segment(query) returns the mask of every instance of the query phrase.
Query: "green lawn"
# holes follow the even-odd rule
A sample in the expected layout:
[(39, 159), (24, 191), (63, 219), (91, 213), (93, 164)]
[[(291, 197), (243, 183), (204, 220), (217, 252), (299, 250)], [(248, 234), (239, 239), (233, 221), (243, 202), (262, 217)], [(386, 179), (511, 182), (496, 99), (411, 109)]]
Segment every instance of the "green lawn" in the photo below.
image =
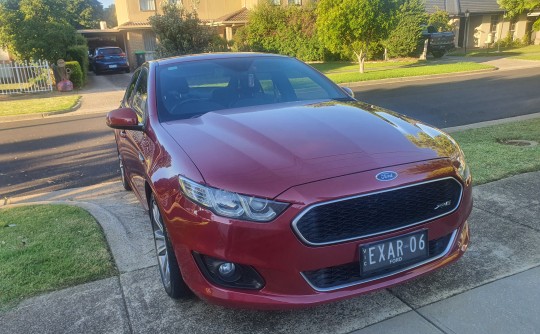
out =
[(459, 143), (465, 155), (473, 176), (474, 184), (480, 184), (493, 181), (521, 173), (540, 170), (540, 145), (529, 147), (510, 146), (503, 144), (504, 141), (514, 139), (526, 140), (540, 142), (540, 119), (529, 120), (482, 128), (474, 129), (452, 133), (452, 137)]
[[(460, 72), (465, 72), (477, 70), (494, 69), (495, 67), (488, 65), (469, 62), (464, 62), (449, 64), (442, 64), (423, 61), (424, 62), (416, 62), (412, 64), (395, 66), (384, 69), (380, 67), (370, 70), (367, 68), (366, 72), (362, 74), (358, 72), (350, 72), (336, 73), (334, 69), (324, 72), (326, 75), (336, 83), (348, 83), (362, 81), (396, 78), (410, 77), (426, 75), (433, 75)], [(336, 68), (329, 65), (321, 66), (321, 68)]]
[[(526, 47), (516, 48), (500, 48), (501, 52), (496, 52), (498, 48), (482, 49), (475, 49), (468, 51), (466, 57), (510, 57), (520, 59), (536, 60), (540, 60), (540, 45), (531, 45)], [(457, 50), (449, 55), (456, 56), (465, 56), (463, 50)]]
[(42, 113), (60, 111), (68, 110), (74, 107), (81, 97), (78, 95), (64, 95), (66, 96), (46, 97), (39, 97), (24, 99), (14, 99), (0, 100), (0, 116), (8, 116), (25, 114)]
[[(338, 61), (333, 62), (310, 63), (311, 66), (322, 72), (326, 74), (330, 73), (345, 72), (356, 72), (360, 69), (358, 63), (350, 62)], [(386, 69), (397, 68), (417, 64), (419, 60), (408, 59), (410, 60), (390, 61), (386, 62), (382, 61), (374, 62), (366, 62), (365, 67), (366, 71), (381, 69)]]
[(22, 299), (42, 293), (112, 276), (116, 271), (113, 260), (100, 227), (93, 217), (83, 209), (65, 205), (40, 205), (0, 209), (0, 310), (12, 306)]

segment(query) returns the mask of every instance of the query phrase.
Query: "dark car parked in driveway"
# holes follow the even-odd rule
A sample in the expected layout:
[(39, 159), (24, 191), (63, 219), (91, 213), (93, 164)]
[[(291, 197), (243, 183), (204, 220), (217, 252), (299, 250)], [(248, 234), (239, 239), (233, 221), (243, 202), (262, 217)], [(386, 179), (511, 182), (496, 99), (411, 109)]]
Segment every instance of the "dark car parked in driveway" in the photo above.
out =
[(130, 71), (129, 63), (126, 55), (121, 48), (117, 47), (99, 47), (101, 48), (96, 48), (89, 58), (90, 68), (97, 74), (104, 72), (116, 72), (120, 71), (124, 72), (129, 73)]
[(106, 122), (114, 129), (123, 184), (126, 189), (132, 189), (149, 214), (153, 230), (159, 269), (166, 292), (175, 299), (193, 292), (202, 299), (229, 306), (280, 309), (309, 306), (351, 297), (399, 284), (454, 262), (466, 251), (469, 240), (468, 217), (472, 209), (471, 176), (462, 152), (453, 139), (436, 128), (388, 110), (354, 100), (352, 91), (337, 86), (323, 75), (304, 63), (289, 57), (264, 54), (227, 53), (186, 56), (147, 62), (134, 73), (120, 108), (109, 113)]

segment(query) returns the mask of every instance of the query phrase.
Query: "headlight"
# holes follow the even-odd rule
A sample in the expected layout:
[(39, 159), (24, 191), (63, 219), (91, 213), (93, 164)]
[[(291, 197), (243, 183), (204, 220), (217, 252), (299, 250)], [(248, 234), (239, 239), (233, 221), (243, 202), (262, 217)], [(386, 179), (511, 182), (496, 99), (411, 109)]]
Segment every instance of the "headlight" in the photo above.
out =
[(179, 179), (182, 192), (193, 201), (209, 209), (218, 215), (233, 218), (261, 222), (268, 222), (285, 210), (288, 204), (274, 201), (268, 199), (242, 195), (224, 190), (208, 187), (197, 183), (181, 176), (180, 175)]
[(457, 166), (457, 171), (460, 176), (464, 182), (469, 182), (469, 179), (471, 176), (470, 172), (469, 167), (466, 163), (464, 154), (462, 150), (458, 147), (458, 152), (457, 161), (459, 164), (459, 166)]

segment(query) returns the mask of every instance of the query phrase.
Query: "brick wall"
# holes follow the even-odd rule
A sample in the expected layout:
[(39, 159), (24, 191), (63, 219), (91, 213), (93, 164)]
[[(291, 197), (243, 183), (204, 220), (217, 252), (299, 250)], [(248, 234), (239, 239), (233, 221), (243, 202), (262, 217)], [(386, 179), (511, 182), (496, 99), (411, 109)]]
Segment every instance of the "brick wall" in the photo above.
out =
[(137, 30), (135, 31), (128, 31), (127, 33), (126, 44), (127, 48), (126, 52), (128, 56), (129, 63), (132, 70), (137, 68), (137, 64), (135, 52), (138, 51), (145, 51), (144, 45), (143, 34), (143, 30)]

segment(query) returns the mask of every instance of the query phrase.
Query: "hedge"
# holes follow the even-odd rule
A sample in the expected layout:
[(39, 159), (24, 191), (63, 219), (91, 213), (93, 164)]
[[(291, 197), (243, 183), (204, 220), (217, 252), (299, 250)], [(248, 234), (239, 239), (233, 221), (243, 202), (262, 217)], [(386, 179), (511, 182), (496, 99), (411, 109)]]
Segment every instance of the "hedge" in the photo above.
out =
[(70, 69), (71, 71), (70, 76), (69, 74), (69, 79), (73, 84), (75, 88), (80, 89), (83, 85), (84, 84), (83, 77), (83, 72), (80, 65), (79, 66), (79, 62), (75, 61), (69, 61), (65, 63), (66, 69)]
[(67, 49), (66, 56), (66, 61), (77, 61), (79, 64), (82, 71), (82, 83), (84, 84), (86, 81), (89, 64), (88, 55), (88, 47), (85, 45), (75, 45), (77, 46), (72, 46)]

